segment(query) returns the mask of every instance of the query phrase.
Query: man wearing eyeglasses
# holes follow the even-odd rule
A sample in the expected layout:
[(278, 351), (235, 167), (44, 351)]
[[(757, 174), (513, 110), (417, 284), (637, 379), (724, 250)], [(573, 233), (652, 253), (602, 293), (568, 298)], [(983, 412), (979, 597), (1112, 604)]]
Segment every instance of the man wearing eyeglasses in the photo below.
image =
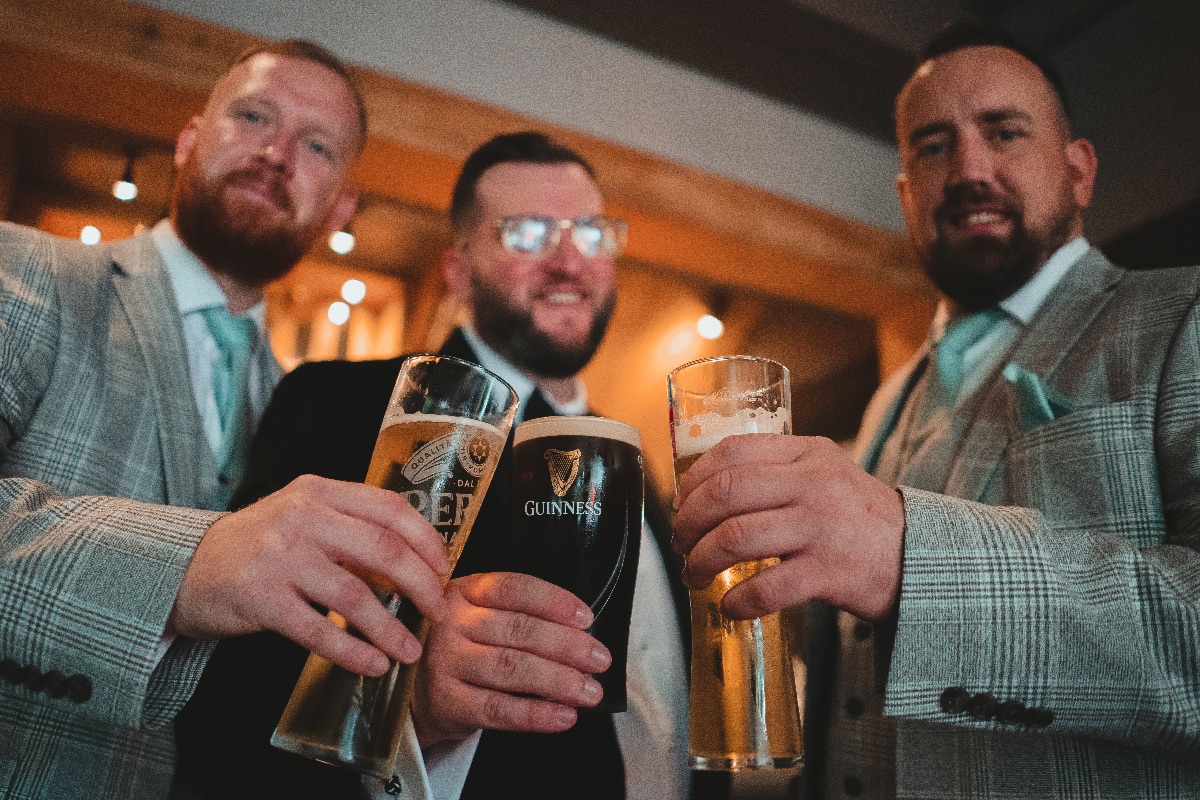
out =
[[(666, 545), (667, 523), (652, 525), (656, 536), (643, 536), (629, 653), (629, 710), (621, 715), (578, 712), (600, 701), (599, 686), (589, 675), (608, 668), (610, 655), (585, 632), (591, 613), (574, 595), (530, 576), (513, 574), (508, 499), (512, 457), (506, 448), (447, 595), (451, 612), (430, 634), (414, 703), (412, 747), (392, 780), (382, 786), (269, 748), (266, 743), (303, 664), (305, 653), (275, 636), (223, 643), (182, 720), (183, 761), (209, 796), (357, 796), (445, 797), (599, 798), (686, 798), (692, 784), (686, 765), (687, 705), (684, 642), (687, 608), (676, 558)], [(449, 290), (471, 314), (471, 322), (454, 331), (440, 352), (478, 362), (511, 383), (521, 397), (518, 420), (553, 414), (587, 413), (586, 389), (576, 374), (590, 361), (604, 335), (615, 304), (614, 261), (625, 241), (625, 223), (606, 216), (593, 170), (582, 157), (538, 132), (496, 136), (469, 156), (454, 189), (450, 214), (456, 242), (443, 261)], [(301, 366), (281, 384), (263, 420), (235, 505), (251, 501), (303, 473), (362, 481), (401, 359), (376, 362), (333, 362)], [(210, 768), (217, 762), (231, 775), (254, 775), (227, 781)]]

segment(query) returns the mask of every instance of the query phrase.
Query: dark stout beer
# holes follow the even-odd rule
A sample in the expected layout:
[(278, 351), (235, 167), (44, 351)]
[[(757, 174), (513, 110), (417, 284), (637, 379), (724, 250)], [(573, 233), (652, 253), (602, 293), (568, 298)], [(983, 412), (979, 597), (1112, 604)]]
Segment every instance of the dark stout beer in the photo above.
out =
[(643, 505), (643, 469), (638, 430), (621, 422), (595, 417), (546, 417), (519, 425), (514, 436), (514, 483), (512, 509), (517, 562), (521, 570), (569, 590), (589, 605), (596, 619), (589, 631), (613, 653), (611, 668), (596, 677), (605, 694), (595, 710), (610, 712), (626, 710), (626, 666), (629, 628), (640, 547)]

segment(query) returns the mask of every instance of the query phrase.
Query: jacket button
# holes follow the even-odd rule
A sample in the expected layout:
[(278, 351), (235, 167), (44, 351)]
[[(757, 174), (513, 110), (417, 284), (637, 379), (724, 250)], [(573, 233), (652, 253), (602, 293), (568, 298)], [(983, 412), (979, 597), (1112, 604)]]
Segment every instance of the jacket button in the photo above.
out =
[(942, 694), (939, 701), (941, 709), (948, 714), (955, 715), (960, 714), (966, 710), (968, 704), (971, 699), (971, 695), (962, 687), (952, 687), (946, 689)]
[(67, 696), (71, 701), (81, 704), (87, 701), (92, 695), (92, 685), (90, 680), (87, 676), (80, 674), (76, 674), (67, 679), (66, 683), (67, 687)]
[(1049, 726), (1054, 721), (1054, 712), (1045, 708), (1030, 708), (1025, 715), (1025, 720), (1028, 725), (1035, 727), (1044, 728)]
[(855, 797), (859, 796), (863, 790), (863, 786), (861, 780), (854, 776), (849, 776), (845, 778), (843, 787), (845, 792), (848, 796)]
[(44, 693), (51, 698), (58, 699), (64, 697), (68, 690), (67, 681), (66, 676), (60, 671), (56, 670), (52, 670), (45, 675), (45, 679)]
[(22, 682), (29, 691), (36, 693), (40, 692), (46, 683), (46, 676), (40, 671), (30, 665), (23, 670), (23, 678)]
[(858, 698), (850, 698), (845, 702), (844, 710), (847, 716), (851, 719), (857, 719), (863, 714), (865, 709), (863, 701)]
[(996, 711), (996, 720), (1002, 723), (1012, 725), (1020, 724), (1024, 722), (1026, 718), (1026, 708), (1024, 704), (1019, 701), (1013, 700), (1009, 700), (1000, 704)]
[(990, 694), (984, 693), (978, 693), (971, 698), (969, 702), (966, 710), (969, 716), (978, 721), (985, 721), (994, 718), (997, 710), (997, 702)]

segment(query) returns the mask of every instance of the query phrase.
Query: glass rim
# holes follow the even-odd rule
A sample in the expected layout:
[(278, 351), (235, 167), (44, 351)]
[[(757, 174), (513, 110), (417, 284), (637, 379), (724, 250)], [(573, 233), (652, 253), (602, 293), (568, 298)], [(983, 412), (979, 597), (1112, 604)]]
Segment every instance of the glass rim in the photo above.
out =
[(510, 384), (502, 378), (478, 363), (457, 357), (434, 352), (420, 352), (409, 354), (403, 357), (400, 367), (402, 371), (410, 362), (422, 359), (444, 360), (479, 371), (508, 390), (515, 405), (519, 402), (519, 396)]
[[(640, 430), (631, 424), (615, 419), (593, 415), (563, 415), (543, 417), (523, 421), (515, 426), (513, 436), (514, 446), (529, 440), (557, 435), (568, 436), (586, 436), (590, 435), (622, 442), (641, 449)], [(538, 428), (568, 427), (575, 423), (581, 428), (592, 427), (602, 432), (592, 433), (584, 431), (575, 431), (559, 433), (551, 432), (541, 432)]]
[(667, 377), (669, 384), (676, 374), (685, 369), (702, 364), (732, 361), (755, 362), (774, 364), (783, 370), (784, 375), (790, 375), (790, 371), (786, 365), (781, 362), (766, 357), (734, 354), (736, 355), (727, 355), (707, 357), (693, 360), (676, 367), (669, 372)]

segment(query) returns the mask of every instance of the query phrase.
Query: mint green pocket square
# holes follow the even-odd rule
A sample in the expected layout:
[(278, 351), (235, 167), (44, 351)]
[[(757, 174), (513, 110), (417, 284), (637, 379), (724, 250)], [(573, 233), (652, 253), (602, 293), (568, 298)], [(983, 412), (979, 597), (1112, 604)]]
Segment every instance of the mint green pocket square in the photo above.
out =
[(1071, 403), (1062, 395), (1051, 387), (1044, 385), (1038, 376), (1017, 364), (1011, 362), (1003, 369), (1003, 377), (1014, 385), (1017, 404), (1019, 430), (1026, 431), (1068, 414), (1072, 409)]

